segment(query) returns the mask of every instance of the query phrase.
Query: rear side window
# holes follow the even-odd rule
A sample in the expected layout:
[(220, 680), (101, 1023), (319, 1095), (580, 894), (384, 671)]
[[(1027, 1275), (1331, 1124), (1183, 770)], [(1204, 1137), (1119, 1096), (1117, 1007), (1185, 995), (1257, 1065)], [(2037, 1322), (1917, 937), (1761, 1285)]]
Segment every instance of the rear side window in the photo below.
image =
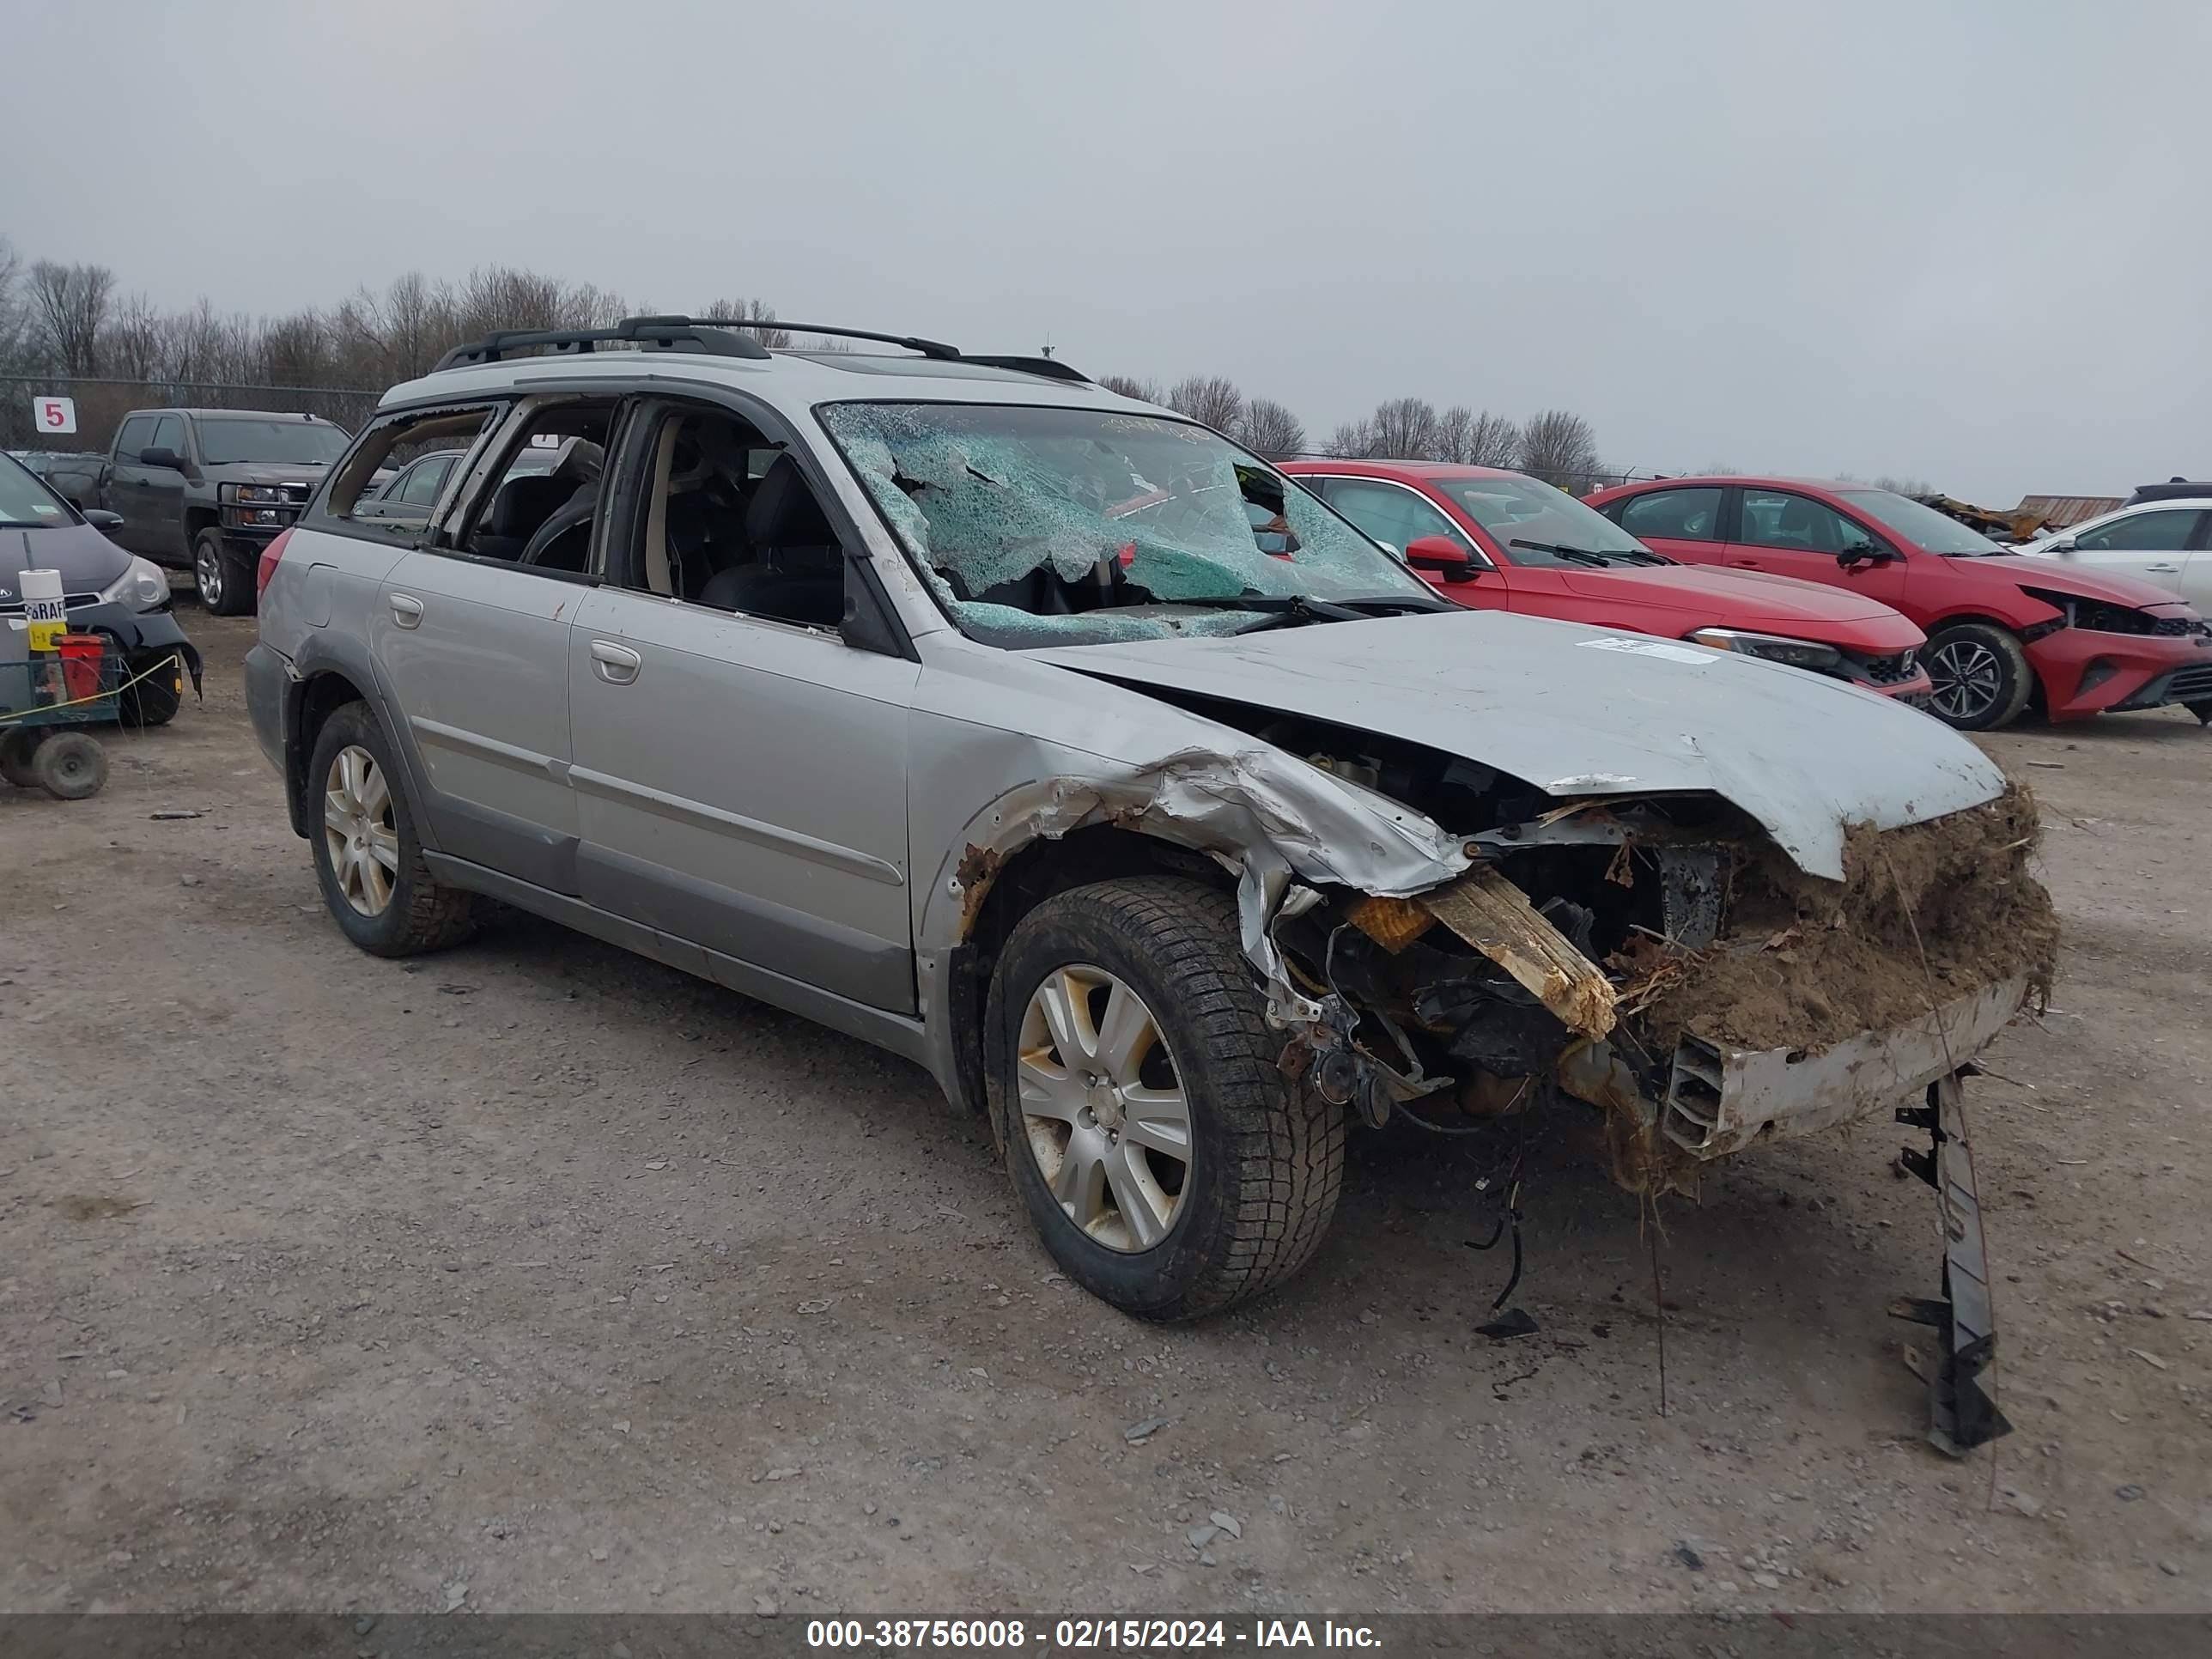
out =
[[(315, 517), (386, 533), (420, 531), (426, 515), (419, 513), (404, 520), (355, 519), (356, 506), (380, 491), (393, 474), (417, 459), (441, 451), (465, 452), (474, 446), (501, 410), (498, 404), (472, 404), (396, 414), (369, 424), (332, 471)], [(409, 496), (411, 501), (416, 477), (410, 475)], [(436, 491), (433, 487), (428, 499), (434, 501)]]
[(1719, 488), (1702, 487), (1654, 491), (1632, 496), (1620, 504), (1616, 522), (1639, 539), (1717, 540), (1722, 491)]

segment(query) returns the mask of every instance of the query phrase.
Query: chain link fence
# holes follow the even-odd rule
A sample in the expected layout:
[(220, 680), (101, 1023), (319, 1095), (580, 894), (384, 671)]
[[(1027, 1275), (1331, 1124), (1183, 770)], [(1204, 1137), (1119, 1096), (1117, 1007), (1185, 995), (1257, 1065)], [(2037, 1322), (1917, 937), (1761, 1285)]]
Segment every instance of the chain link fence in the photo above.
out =
[[(0, 374), (0, 450), (106, 453), (125, 415), (135, 410), (152, 408), (214, 408), (322, 416), (353, 431), (366, 421), (381, 394), (381, 388), (289, 386), (73, 376)], [(34, 414), (39, 400), (55, 397), (73, 399), (77, 430), (67, 434), (40, 429)]]

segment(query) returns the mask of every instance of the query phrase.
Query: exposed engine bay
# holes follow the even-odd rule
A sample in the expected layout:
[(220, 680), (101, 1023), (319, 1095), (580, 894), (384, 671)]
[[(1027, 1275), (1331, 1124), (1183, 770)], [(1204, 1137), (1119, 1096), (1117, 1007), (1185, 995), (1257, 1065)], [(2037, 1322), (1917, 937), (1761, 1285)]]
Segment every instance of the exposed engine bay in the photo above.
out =
[(1634, 1191), (1689, 1190), (1701, 1164), (1761, 1139), (1849, 1121), (1907, 1098), (1963, 1063), (2050, 981), (2057, 932), (2048, 897), (2026, 866), (2038, 830), (2033, 800), (2021, 789), (1926, 823), (1847, 833), (1844, 883), (1806, 876), (1744, 813), (1706, 794), (1560, 801), (1493, 769), (1410, 744), (1293, 719), (1264, 724), (1254, 733), (1331, 773), (1468, 833), (1470, 872), (1438, 890), (1400, 898), (1318, 891), (1279, 907), (1270, 935), (1298, 990), (1324, 1010), (1297, 1059), (1318, 1089), (1379, 1126), (1396, 1112), (1435, 1127), (1532, 1109), (1565, 1097), (1604, 1110), (1613, 1178)]

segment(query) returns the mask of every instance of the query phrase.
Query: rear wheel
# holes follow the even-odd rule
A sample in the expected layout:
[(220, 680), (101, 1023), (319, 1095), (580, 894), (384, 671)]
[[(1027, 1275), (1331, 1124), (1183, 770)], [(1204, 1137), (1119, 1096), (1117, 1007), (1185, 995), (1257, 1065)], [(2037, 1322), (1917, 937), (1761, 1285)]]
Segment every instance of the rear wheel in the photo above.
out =
[(2012, 723), (2026, 707), (2035, 682), (2020, 640), (2009, 631), (1992, 624), (1968, 623), (1940, 629), (1931, 637), (1923, 657), (1933, 684), (1928, 708), (1939, 719), (1960, 730), (1991, 732)]
[(228, 616), (245, 614), (252, 609), (254, 598), (252, 568), (239, 556), (231, 550), (218, 531), (211, 527), (200, 532), (193, 544), (193, 565), (196, 587), (204, 606), (212, 614)]
[(385, 736), (365, 705), (356, 702), (334, 711), (319, 732), (307, 774), (314, 865), (327, 909), (351, 941), (371, 954), (397, 957), (442, 948), (465, 939), (474, 927), (471, 896), (438, 883), (424, 860)]
[(107, 780), (108, 764), (105, 750), (97, 740), (81, 732), (67, 731), (55, 733), (38, 746), (29, 763), (34, 781), (55, 799), (65, 800), (84, 799), (99, 793)]
[(1048, 1250), (1073, 1281), (1124, 1311), (1158, 1321), (1196, 1317), (1263, 1292), (1294, 1273), (1315, 1252), (1334, 1212), (1342, 1172), (1345, 1116), (1279, 1069), (1283, 1036), (1266, 1024), (1263, 997), (1240, 945), (1234, 898), (1196, 882), (1166, 878), (1119, 880), (1075, 889), (1043, 902), (1013, 929), (994, 975), (987, 1012), (987, 1063), (1009, 1172)]

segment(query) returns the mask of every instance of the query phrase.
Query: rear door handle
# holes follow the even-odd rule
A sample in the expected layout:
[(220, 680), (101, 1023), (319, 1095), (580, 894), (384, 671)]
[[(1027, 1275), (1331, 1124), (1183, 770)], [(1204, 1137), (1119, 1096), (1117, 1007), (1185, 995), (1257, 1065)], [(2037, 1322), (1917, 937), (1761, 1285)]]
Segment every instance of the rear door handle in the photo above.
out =
[(590, 647), (595, 673), (608, 684), (625, 686), (635, 682), (641, 667), (641, 658), (636, 652), (605, 640), (593, 640)]
[(410, 629), (418, 627), (426, 610), (421, 599), (405, 594), (395, 592), (389, 596), (390, 607), (395, 622), (398, 627)]

